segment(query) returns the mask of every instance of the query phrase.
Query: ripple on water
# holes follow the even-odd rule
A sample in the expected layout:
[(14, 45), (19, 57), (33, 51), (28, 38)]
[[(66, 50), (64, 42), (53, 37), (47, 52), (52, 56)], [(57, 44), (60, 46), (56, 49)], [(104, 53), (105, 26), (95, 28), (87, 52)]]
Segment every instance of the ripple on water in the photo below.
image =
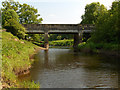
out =
[(41, 88), (102, 88), (100, 87), (107, 88), (117, 88), (118, 82), (118, 66), (114, 63), (111, 61), (115, 59), (112, 59), (112, 58), (108, 60), (105, 58), (101, 56), (97, 55), (86, 55), (79, 53), (74, 52), (69, 49), (55, 49), (53, 48), (48, 51), (49, 52), (40, 51), (38, 54), (37, 59), (38, 59), (36, 63), (34, 64), (32, 69), (31, 71), (31, 75), (32, 79), (36, 82), (39, 82), (41, 86)]

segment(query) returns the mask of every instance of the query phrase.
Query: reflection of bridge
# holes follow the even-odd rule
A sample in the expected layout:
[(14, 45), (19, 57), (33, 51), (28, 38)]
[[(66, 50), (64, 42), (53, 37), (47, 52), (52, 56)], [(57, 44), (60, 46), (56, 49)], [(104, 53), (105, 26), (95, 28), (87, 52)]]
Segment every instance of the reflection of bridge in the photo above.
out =
[(27, 31), (27, 33), (32, 34), (45, 34), (45, 40), (44, 38), (45, 42), (45, 45), (44, 43), (45, 48), (49, 48), (48, 39), (48, 34), (74, 34), (74, 47), (78, 47), (77, 46), (81, 41), (82, 43), (82, 36), (83, 32), (87, 32), (89, 33), (94, 29), (94, 25), (90, 25), (88, 24), (84, 25), (80, 24), (23, 24), (24, 28), (25, 27)]

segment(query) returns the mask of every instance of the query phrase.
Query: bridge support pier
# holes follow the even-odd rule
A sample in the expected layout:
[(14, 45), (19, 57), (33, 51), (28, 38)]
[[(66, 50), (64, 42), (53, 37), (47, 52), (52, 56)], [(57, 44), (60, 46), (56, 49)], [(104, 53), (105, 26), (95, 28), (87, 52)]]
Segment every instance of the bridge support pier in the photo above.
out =
[(83, 35), (82, 31), (76, 34), (74, 34), (74, 43), (73, 48), (76, 49), (78, 48), (78, 44), (81, 43), (82, 43), (82, 33)]
[(44, 49), (45, 47), (48, 51), (49, 47), (48, 36), (48, 32), (45, 32), (44, 37)]

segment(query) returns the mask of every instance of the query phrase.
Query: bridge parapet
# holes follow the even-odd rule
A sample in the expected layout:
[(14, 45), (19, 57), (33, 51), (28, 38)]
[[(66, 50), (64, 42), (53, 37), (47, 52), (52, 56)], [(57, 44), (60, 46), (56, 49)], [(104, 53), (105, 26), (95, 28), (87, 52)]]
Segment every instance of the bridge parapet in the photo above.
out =
[(95, 26), (96, 25), (90, 24), (80, 24), (79, 26), (78, 24), (79, 30), (93, 30)]
[(94, 29), (94, 25), (86, 24), (23, 24), (23, 25), (26, 29), (28, 34), (29, 33), (42, 33), (46, 32), (51, 33), (80, 33), (78, 32), (82, 30), (87, 32), (88, 30), (89, 32)]

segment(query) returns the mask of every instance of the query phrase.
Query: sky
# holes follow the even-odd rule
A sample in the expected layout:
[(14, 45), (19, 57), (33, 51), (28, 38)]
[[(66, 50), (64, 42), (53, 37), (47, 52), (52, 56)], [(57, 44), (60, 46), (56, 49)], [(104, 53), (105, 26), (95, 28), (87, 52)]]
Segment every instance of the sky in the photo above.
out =
[[(86, 4), (89, 4), (93, 2), (100, 2), (100, 4), (104, 4), (108, 10), (109, 8), (110, 10), (110, 6), (111, 6), (113, 1), (116, 1), (114, 0), (13, 0), (15, 1), (19, 1), (21, 4), (26, 3), (38, 9), (38, 13), (42, 16), (39, 16), (43, 18), (43, 19), (42, 23), (45, 24), (77, 24), (81, 22), (81, 17), (84, 13)], [(0, 0), (0, 4), (3, 1), (5, 0)]]

